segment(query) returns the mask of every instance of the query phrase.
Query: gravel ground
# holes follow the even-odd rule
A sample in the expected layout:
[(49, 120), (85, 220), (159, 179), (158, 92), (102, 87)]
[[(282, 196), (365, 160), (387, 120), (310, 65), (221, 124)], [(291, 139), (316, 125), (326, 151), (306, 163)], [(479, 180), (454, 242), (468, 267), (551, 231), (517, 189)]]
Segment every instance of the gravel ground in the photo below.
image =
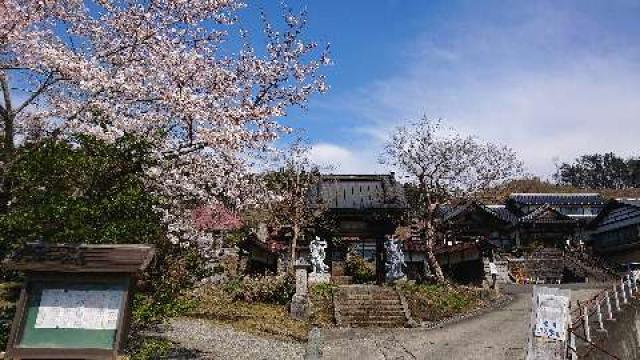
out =
[(170, 359), (212, 359), (221, 360), (250, 359), (269, 360), (292, 359), (302, 359), (305, 352), (305, 344), (292, 342), (288, 342), (261, 337), (234, 330), (232, 327), (204, 320), (184, 318), (173, 319), (164, 333), (164, 337), (180, 345), (181, 349), (176, 350)]

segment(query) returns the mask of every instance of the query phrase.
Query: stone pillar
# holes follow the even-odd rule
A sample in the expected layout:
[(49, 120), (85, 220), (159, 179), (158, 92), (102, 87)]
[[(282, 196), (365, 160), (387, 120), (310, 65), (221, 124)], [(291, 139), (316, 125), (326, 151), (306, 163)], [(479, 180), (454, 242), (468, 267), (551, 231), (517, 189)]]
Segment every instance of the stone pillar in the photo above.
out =
[(309, 315), (308, 283), (308, 272), (310, 265), (303, 260), (298, 260), (294, 266), (296, 283), (296, 292), (293, 296), (290, 307), (290, 316), (295, 319), (300, 320), (306, 320)]
[(277, 260), (276, 266), (276, 270), (278, 274), (282, 274), (286, 273), (288, 269), (288, 265), (289, 257), (287, 253), (283, 252), (278, 255), (276, 262)]

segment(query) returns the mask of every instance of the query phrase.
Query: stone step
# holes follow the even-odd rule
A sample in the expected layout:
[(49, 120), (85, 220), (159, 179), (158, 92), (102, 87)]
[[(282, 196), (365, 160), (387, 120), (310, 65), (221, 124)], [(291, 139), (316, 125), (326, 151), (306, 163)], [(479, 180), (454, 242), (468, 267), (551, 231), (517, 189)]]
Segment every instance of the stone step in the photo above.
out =
[(402, 304), (400, 302), (394, 303), (382, 304), (360, 303), (344, 303), (340, 302), (335, 305), (335, 307), (341, 309), (385, 309), (385, 310), (402, 308)]
[(385, 319), (404, 318), (404, 313), (403, 309), (398, 311), (337, 311), (344, 319), (349, 318), (376, 318), (384, 317)]
[(405, 324), (404, 321), (383, 321), (380, 320), (376, 321), (355, 321), (345, 325), (351, 327), (374, 327), (387, 328), (404, 327)]
[(336, 307), (337, 310), (344, 311), (370, 311), (368, 312), (380, 311), (384, 312), (400, 310), (401, 312), (403, 309), (403, 305), (399, 304), (391, 306), (372, 306), (370, 305), (358, 306), (339, 304)]
[(394, 292), (395, 293), (346, 293), (337, 292), (334, 296), (343, 299), (381, 299), (398, 298), (398, 294)]
[(352, 285), (350, 286), (341, 286), (337, 291), (334, 297), (334, 302), (336, 318), (340, 326), (361, 327), (403, 327), (406, 323), (407, 319), (401, 299), (397, 292), (393, 288), (370, 285)]
[(364, 300), (371, 301), (369, 300), (377, 301), (398, 300), (398, 294), (388, 295), (381, 295), (377, 294), (373, 295), (347, 295), (347, 296), (337, 294), (336, 298), (342, 301), (355, 301)]
[(403, 304), (399, 300), (387, 301), (382, 301), (370, 302), (362, 300), (360, 301), (350, 301), (346, 302), (342, 301), (338, 301), (336, 304), (339, 306), (352, 307), (365, 308), (369, 307), (370, 308), (388, 308), (399, 307)]
[(352, 280), (353, 282), (352, 276), (332, 276), (332, 281), (334, 284), (341, 285), (347, 285), (352, 284)]
[(374, 285), (348, 285), (340, 287), (340, 291), (356, 293), (360, 292), (363, 293), (368, 293), (372, 292), (376, 293), (385, 292), (394, 292), (394, 288), (385, 287)]
[(384, 317), (376, 316), (362, 316), (350, 315), (346, 315), (341, 318), (343, 322), (351, 323), (355, 322), (374, 321), (385, 321), (404, 322), (405, 320), (404, 316), (400, 315), (389, 315)]

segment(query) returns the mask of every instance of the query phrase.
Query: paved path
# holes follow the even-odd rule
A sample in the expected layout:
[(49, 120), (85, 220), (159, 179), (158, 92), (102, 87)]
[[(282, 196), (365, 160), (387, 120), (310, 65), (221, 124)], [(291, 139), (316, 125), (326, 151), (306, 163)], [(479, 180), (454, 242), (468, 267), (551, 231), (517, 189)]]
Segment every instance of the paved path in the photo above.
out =
[[(531, 287), (513, 287), (508, 291), (515, 299), (504, 307), (479, 316), (433, 329), (324, 329), (312, 344), (279, 341), (255, 336), (234, 330), (230, 327), (202, 320), (190, 319), (174, 319), (165, 336), (181, 345), (182, 350), (170, 359), (267, 359), (272, 360), (287, 359), (302, 359), (306, 350), (315, 355), (322, 352), (322, 359), (337, 360), (349, 359), (362, 360), (419, 359), (442, 360), (509, 360), (524, 359), (525, 353), (531, 296)], [(572, 288), (572, 301), (590, 298), (600, 289)], [(311, 355), (310, 359), (319, 358)]]
[[(423, 329), (337, 329), (324, 331), (323, 359), (348, 359), (369, 360), (408, 359), (483, 360), (505, 360), (524, 359), (527, 337), (531, 292), (530, 288), (517, 290), (513, 295), (514, 301), (502, 308), (471, 319), (465, 320), (439, 328), (427, 330)], [(594, 295), (600, 290), (581, 289), (572, 291), (573, 299), (585, 299)]]
[(238, 331), (227, 325), (219, 324), (205, 320), (183, 318), (172, 320), (168, 330), (162, 335), (180, 345), (169, 358), (173, 360), (201, 359), (214, 360), (279, 360), (302, 359), (305, 352), (305, 344), (296, 342), (282, 341), (253, 335)]

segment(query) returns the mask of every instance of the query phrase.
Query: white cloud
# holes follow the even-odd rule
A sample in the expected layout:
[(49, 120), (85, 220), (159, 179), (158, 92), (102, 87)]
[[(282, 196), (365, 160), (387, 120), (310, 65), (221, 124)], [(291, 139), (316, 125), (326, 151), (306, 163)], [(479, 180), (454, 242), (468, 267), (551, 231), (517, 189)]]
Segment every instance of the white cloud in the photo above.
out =
[[(358, 120), (353, 131), (369, 138), (362, 147), (350, 146), (346, 163), (370, 160), (369, 153), (380, 153), (381, 139), (398, 123), (421, 116), (442, 117), (449, 124), (464, 132), (513, 147), (533, 174), (548, 176), (554, 172), (553, 158), (567, 161), (583, 153), (613, 151), (623, 156), (640, 155), (640, 61), (640, 47), (627, 47), (615, 52), (602, 51), (598, 46), (614, 40), (594, 24), (595, 20), (582, 13), (559, 13), (553, 10), (533, 12), (526, 22), (516, 22), (497, 28), (494, 24), (464, 22), (460, 33), (454, 24), (448, 24), (446, 45), (438, 44), (426, 36), (411, 43), (417, 55), (409, 60), (406, 69), (391, 76), (373, 81), (350, 95), (342, 97), (336, 105)], [(573, 44), (580, 39), (575, 27), (579, 24), (586, 37), (593, 35), (597, 43)]]
[(309, 156), (311, 160), (318, 165), (325, 167), (330, 167), (329, 172), (347, 174), (366, 173), (380, 173), (385, 171), (381, 166), (376, 163), (376, 153), (370, 153), (355, 152), (344, 147), (328, 143), (320, 143), (312, 145)]

